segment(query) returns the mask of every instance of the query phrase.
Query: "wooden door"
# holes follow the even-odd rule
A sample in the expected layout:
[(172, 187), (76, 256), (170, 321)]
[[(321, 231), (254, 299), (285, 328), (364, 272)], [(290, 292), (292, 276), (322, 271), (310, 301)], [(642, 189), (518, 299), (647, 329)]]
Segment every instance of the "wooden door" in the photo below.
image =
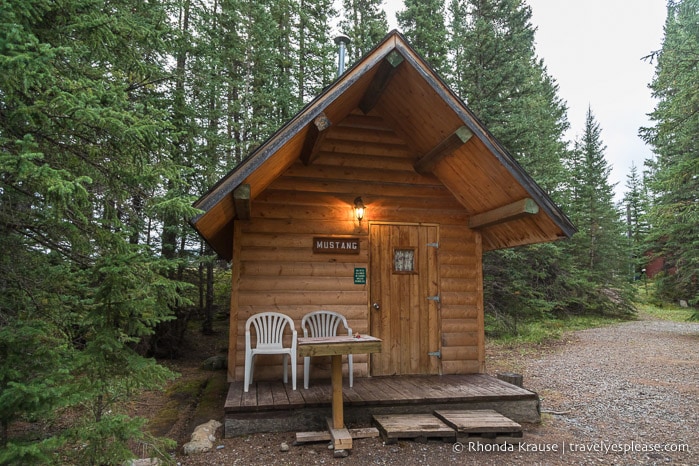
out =
[(415, 374), (439, 374), (439, 358), (433, 354), (439, 351), (439, 289), (438, 266), (438, 227), (421, 225), (371, 224), (370, 229), (370, 334), (383, 339), (382, 352), (371, 355), (371, 374), (375, 376)]

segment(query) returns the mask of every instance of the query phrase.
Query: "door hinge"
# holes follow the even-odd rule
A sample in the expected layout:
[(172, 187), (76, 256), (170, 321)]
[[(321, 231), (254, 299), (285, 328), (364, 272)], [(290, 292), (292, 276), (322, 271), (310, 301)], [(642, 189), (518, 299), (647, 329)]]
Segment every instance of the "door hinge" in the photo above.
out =
[(438, 351), (430, 352), (427, 353), (429, 357), (430, 356), (434, 356), (440, 359), (441, 359), (441, 352), (439, 349)]
[(438, 295), (433, 296), (427, 297), (427, 300), (434, 301), (439, 303), (440, 301), (440, 296)]
[(425, 244), (429, 247), (432, 247), (439, 248), (439, 243), (437, 242), (431, 242), (433, 243), (429, 243)]

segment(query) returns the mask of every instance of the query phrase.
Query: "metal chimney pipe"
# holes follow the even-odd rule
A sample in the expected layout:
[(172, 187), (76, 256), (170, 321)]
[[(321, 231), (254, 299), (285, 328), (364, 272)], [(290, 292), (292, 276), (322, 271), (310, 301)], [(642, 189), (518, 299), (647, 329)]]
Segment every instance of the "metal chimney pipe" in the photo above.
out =
[(344, 72), (345, 66), (345, 59), (346, 47), (351, 41), (348, 36), (343, 34), (339, 34), (334, 40), (337, 45), (339, 45), (338, 71), (337, 76), (341, 76)]

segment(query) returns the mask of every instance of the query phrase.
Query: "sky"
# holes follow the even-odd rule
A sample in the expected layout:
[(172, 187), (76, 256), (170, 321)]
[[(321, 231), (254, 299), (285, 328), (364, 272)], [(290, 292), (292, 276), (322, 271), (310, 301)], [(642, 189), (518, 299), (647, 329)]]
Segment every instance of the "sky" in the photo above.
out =
[[(627, 175), (633, 162), (641, 172), (644, 160), (652, 155), (651, 149), (638, 137), (639, 127), (652, 125), (647, 116), (655, 107), (648, 84), (653, 80), (654, 65), (642, 58), (661, 48), (666, 10), (666, 0), (526, 0), (532, 11), (532, 25), (536, 27), (535, 46), (538, 57), (543, 59), (549, 74), (559, 84), (559, 97), (567, 103), (569, 120), (571, 127), (565, 138), (572, 141), (582, 134), (588, 107), (600, 125), (602, 142), (606, 145), (605, 156), (612, 169), (609, 182), (616, 185), (616, 200), (620, 201), (626, 188)], [(403, 9), (403, 0), (384, 0), (390, 29), (397, 28), (395, 12)]]

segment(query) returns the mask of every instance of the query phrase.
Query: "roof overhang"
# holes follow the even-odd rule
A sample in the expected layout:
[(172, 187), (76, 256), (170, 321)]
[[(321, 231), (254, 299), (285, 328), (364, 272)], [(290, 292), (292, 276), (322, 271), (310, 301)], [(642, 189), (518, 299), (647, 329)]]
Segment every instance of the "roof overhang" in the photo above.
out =
[(345, 73), (193, 204), (203, 212), (189, 221), (221, 257), (230, 259), (232, 255), (233, 222), (237, 218), (244, 218), (250, 202), (300, 158), (307, 164), (313, 162), (314, 149), (322, 140), (325, 129), (334, 122), (341, 121), (357, 108), (366, 113), (378, 113), (390, 124), (393, 130), (407, 141), (415, 153), (415, 172), (435, 175), (449, 190), (470, 215), (470, 228), (481, 230), (484, 251), (549, 241), (572, 236), (576, 229), (564, 214), (472, 113), (461, 99), (456, 96), (397, 31), (391, 31), (382, 42)]

